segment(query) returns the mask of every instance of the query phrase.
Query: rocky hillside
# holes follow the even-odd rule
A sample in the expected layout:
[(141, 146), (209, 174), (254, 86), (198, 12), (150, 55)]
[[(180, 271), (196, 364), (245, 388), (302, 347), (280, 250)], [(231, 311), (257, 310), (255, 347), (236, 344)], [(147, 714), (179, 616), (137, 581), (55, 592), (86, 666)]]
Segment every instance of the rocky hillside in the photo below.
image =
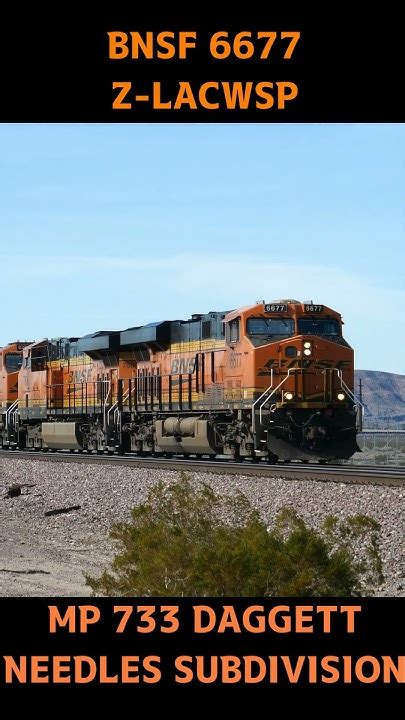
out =
[(359, 379), (362, 379), (363, 393), (363, 402), (365, 406), (365, 425), (369, 427), (376, 426), (387, 427), (389, 421), (389, 426), (400, 428), (405, 427), (405, 375), (394, 374), (386, 372), (365, 370), (356, 370), (356, 376), (355, 385), (357, 394), (359, 387)]

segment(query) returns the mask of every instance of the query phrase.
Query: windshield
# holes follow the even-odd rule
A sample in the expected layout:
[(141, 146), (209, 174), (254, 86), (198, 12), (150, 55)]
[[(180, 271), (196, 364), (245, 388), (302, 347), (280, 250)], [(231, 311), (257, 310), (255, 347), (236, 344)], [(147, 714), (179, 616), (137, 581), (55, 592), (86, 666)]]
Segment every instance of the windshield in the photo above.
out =
[(17, 372), (21, 368), (22, 364), (22, 353), (8, 353), (5, 358), (5, 366), (7, 372)]
[(252, 317), (247, 320), (247, 332), (249, 336), (262, 336), (271, 337), (276, 335), (279, 336), (291, 336), (294, 331), (294, 324), (292, 318), (270, 318)]
[(340, 325), (337, 320), (329, 319), (298, 319), (298, 334), (307, 334), (327, 336), (341, 336)]

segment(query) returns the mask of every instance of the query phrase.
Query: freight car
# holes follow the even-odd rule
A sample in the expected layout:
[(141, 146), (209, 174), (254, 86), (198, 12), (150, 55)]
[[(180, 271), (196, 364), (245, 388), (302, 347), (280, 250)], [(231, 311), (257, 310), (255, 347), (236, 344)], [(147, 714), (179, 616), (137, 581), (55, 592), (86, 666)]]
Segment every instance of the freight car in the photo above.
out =
[(356, 421), (361, 409), (354, 394), (354, 352), (342, 335), (342, 319), (339, 313), (324, 305), (294, 300), (255, 303), (235, 310), (195, 314), (188, 320), (164, 321), (117, 331), (102, 331), (78, 338), (61, 338), (30, 343), (13, 343), (0, 350), (0, 447), (16, 448), (170, 455), (224, 455), (237, 459), (266, 459), (270, 462), (317, 459), (322, 462), (349, 457), (358, 450), (356, 439)]

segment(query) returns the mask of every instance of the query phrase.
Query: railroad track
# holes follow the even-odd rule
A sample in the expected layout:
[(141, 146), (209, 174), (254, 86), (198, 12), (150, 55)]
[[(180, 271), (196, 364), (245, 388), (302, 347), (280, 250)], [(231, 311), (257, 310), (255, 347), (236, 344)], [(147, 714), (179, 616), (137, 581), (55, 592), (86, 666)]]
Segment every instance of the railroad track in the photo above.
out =
[(0, 458), (20, 458), (51, 462), (80, 462), (94, 464), (113, 464), (122, 466), (135, 467), (157, 468), (171, 470), (185, 470), (211, 473), (283, 478), (284, 479), (328, 481), (351, 484), (368, 484), (398, 486), (405, 486), (405, 467), (395, 466), (343, 465), (323, 465), (311, 463), (307, 464), (299, 463), (279, 463), (275, 465), (269, 465), (264, 462), (253, 463), (248, 460), (237, 462), (219, 458), (214, 460), (196, 459), (178, 457), (172, 458), (140, 457), (132, 455), (104, 455), (73, 453), (61, 451), (55, 452), (44, 452), (0, 450)]

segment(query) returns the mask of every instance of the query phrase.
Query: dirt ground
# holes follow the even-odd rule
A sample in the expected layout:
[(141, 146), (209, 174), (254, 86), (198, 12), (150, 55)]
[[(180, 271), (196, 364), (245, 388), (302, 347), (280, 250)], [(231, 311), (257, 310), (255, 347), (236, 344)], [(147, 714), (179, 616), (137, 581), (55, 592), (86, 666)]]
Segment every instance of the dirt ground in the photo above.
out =
[[(0, 460), (0, 596), (83, 596), (91, 594), (83, 574), (97, 575), (110, 563), (115, 549), (107, 536), (113, 522), (130, 519), (130, 508), (144, 500), (148, 491), (158, 480), (171, 481), (178, 479), (178, 473), (165, 470), (77, 463), (59, 463), (10, 458)], [(285, 505), (292, 506), (308, 522), (317, 528), (328, 514), (336, 514), (342, 518), (350, 514), (368, 514), (377, 519), (382, 529), (381, 553), (386, 580), (376, 595), (404, 595), (405, 586), (401, 556), (403, 545), (403, 490), (399, 487), (361, 486), (303, 480), (292, 481), (274, 478), (189, 473), (194, 482), (208, 482), (217, 492), (226, 493), (242, 490), (270, 523), (279, 509)], [(7, 490), (14, 483), (22, 484), (22, 494), (16, 497), (7, 497)], [(50, 511), (78, 505), (78, 509), (56, 515), (46, 515)]]

